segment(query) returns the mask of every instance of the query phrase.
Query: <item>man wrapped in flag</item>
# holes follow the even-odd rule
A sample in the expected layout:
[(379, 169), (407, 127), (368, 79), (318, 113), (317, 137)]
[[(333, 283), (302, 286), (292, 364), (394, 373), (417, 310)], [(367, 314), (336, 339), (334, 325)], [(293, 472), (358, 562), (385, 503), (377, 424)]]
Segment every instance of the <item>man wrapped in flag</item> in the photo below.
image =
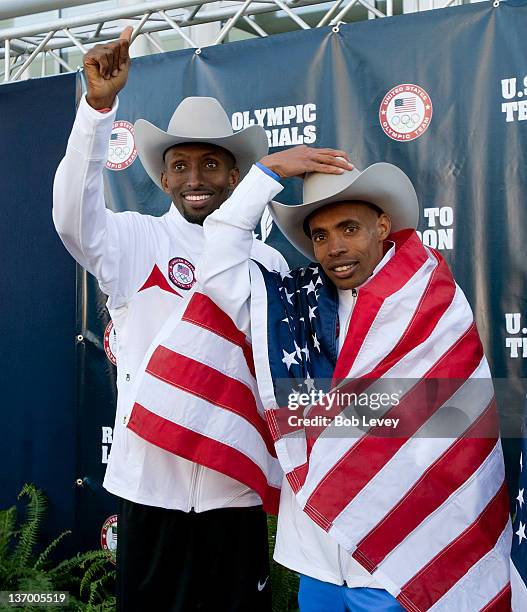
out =
[[(250, 261), (251, 234), (266, 204), (258, 195), (273, 179), (254, 167), (240, 187), (249, 197), (233, 197), (204, 223), (206, 243), (201, 265), (201, 289), (230, 316), (238, 329), (251, 336), (259, 391), (285, 476), (282, 489), (275, 560), (301, 573), (300, 611), (375, 610), (510, 610), (509, 557), (511, 532), (501, 444), (497, 434), (497, 415), (490, 374), (468, 302), (439, 253), (422, 245), (417, 236), (418, 202), (412, 183), (398, 167), (381, 162), (363, 170), (338, 170), (336, 174), (311, 173), (304, 180), (304, 202), (298, 206), (269, 205), (273, 218), (290, 242), (315, 263), (283, 275)], [(344, 437), (337, 432), (335, 411), (327, 422), (320, 419), (328, 414), (329, 395), (291, 422), (282, 390), (302, 379), (308, 387), (325, 378), (331, 380), (330, 388), (366, 389), (394, 379), (402, 394), (398, 402), (379, 410), (371, 427), (349, 427)], [(265, 157), (261, 163), (276, 175), (275, 194), (281, 190), (278, 179), (311, 170), (295, 149)], [(448, 426), (455, 414), (464, 415), (455, 428)], [(387, 433), (388, 421), (400, 424), (394, 434)]]

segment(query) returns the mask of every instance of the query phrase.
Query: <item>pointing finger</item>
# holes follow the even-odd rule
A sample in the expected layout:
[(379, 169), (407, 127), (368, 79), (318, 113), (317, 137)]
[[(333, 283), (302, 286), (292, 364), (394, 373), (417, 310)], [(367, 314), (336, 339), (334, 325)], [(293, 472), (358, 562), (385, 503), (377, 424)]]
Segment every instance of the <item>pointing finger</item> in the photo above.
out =
[(117, 44), (114, 49), (113, 53), (113, 57), (112, 76), (117, 76), (121, 65), (122, 61), (120, 58), (120, 56), (122, 52), (122, 46), (121, 44)]
[(119, 41), (125, 41), (129, 43), (131, 42), (131, 38), (133, 33), (133, 27), (131, 26), (127, 26), (122, 32), (119, 37)]

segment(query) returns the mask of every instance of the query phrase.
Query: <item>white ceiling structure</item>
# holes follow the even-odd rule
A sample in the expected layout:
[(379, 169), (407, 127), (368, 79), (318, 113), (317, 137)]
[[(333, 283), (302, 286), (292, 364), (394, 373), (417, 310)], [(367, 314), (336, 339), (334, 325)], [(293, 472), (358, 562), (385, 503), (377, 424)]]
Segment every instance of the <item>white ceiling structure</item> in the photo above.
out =
[[(112, 2), (99, 0), (2, 0), (0, 7), (0, 23), (22, 22), (24, 16), (31, 16), (31, 23), (0, 28), (0, 78), (6, 82), (35, 76), (34, 67), (38, 62), (40, 75), (76, 70), (81, 62), (80, 58), (92, 45), (117, 38), (124, 26), (130, 24), (134, 27), (131, 52), (134, 56), (186, 47), (195, 48), (198, 55), (202, 47), (228, 42), (235, 31), (242, 37), (263, 37), (279, 32), (328, 26), (338, 27), (342, 23), (364, 19), (382, 18), (396, 14), (426, 10), (464, 3), (469, 0), (210, 0), (116, 0)], [(69, 9), (83, 5), (72, 15)], [(59, 16), (50, 20), (49, 11)]]

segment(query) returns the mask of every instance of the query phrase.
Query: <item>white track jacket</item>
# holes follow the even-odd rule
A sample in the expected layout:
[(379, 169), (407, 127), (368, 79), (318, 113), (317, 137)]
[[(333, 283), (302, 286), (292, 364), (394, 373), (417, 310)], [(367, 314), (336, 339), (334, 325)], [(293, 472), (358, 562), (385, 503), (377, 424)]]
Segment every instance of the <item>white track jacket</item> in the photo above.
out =
[[(244, 485), (224, 475), (173, 455), (148, 443), (126, 428), (127, 418), (134, 399), (134, 381), (145, 356), (168, 317), (177, 311), (182, 314), (193, 292), (193, 287), (184, 289), (173, 283), (169, 274), (169, 263), (177, 258), (196, 267), (204, 245), (204, 234), (201, 225), (188, 223), (173, 205), (161, 218), (132, 212), (115, 213), (105, 208), (103, 172), (107, 158), (109, 140), (118, 107), (117, 100), (111, 112), (103, 114), (91, 108), (83, 97), (68, 143), (66, 154), (59, 167), (55, 178), (53, 216), (55, 226), (65, 246), (77, 262), (97, 278), (101, 289), (108, 297), (107, 305), (117, 336), (117, 378), (118, 400), (112, 447), (103, 486), (113, 494), (137, 503), (171, 509), (203, 511), (216, 508), (253, 506), (261, 503), (259, 496)], [(252, 256), (270, 269), (286, 268), (284, 258), (275, 250), (258, 240), (253, 241)], [(259, 197), (269, 202), (281, 186), (267, 176), (259, 185)], [(199, 269), (194, 273), (199, 279)]]

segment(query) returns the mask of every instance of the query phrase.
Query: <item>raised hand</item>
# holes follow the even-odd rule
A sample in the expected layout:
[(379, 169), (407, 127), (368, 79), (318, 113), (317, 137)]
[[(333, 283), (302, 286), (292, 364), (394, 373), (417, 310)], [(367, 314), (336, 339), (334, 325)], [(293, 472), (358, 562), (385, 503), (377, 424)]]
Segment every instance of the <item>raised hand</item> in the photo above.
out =
[(130, 64), (129, 47), (133, 30), (132, 26), (127, 26), (123, 31), (117, 41), (96, 45), (84, 56), (84, 68), (87, 84), (87, 102), (94, 108), (98, 110), (111, 107), (117, 94), (126, 84)]
[(314, 148), (304, 145), (300, 145), (289, 149), (268, 155), (260, 160), (262, 164), (283, 178), (295, 176), (303, 177), (306, 172), (318, 172), (330, 174), (341, 174), (346, 170), (351, 170), (353, 167), (349, 160), (349, 155), (344, 151), (327, 148)]

